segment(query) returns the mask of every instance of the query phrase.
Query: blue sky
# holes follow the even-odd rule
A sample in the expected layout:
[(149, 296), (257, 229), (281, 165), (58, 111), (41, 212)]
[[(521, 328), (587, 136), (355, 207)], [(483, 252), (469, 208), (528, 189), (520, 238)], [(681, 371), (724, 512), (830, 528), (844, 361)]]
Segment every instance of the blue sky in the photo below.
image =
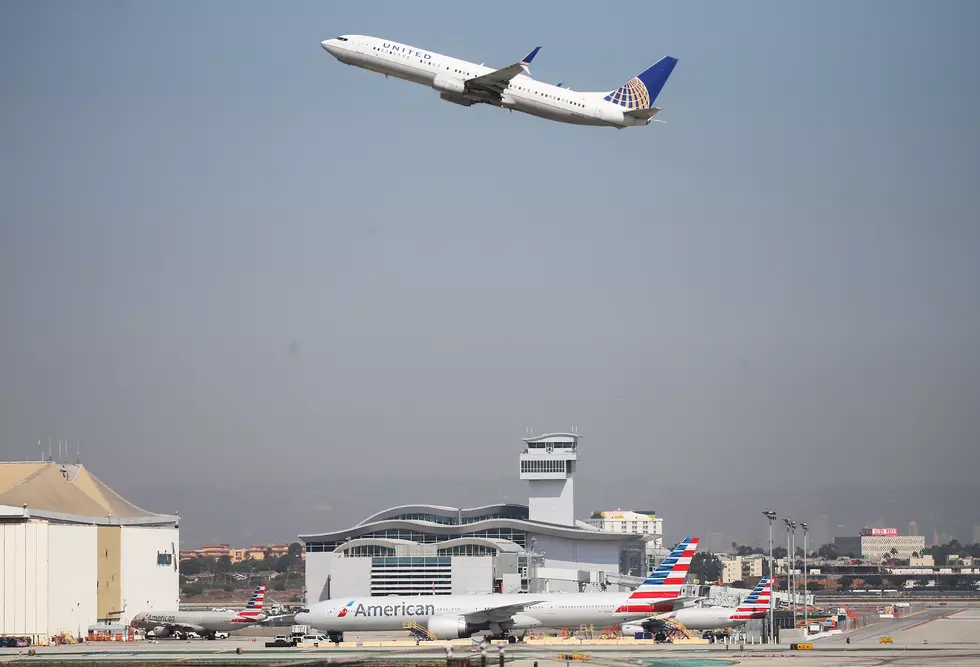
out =
[[(258, 513), (288, 490), (303, 508), (279, 540), (314, 526), (337, 527), (396, 502), (484, 503), (472, 483), (417, 498), (432, 475), (496, 480), (484, 492), (526, 493), (514, 480), (519, 439), (529, 426), (539, 431), (578, 427), (586, 436), (580, 514), (603, 505), (656, 507), (697, 527), (721, 520), (705, 506), (684, 509), (672, 500), (677, 478), (650, 483), (645, 469), (685, 470), (718, 494), (771, 460), (792, 468), (817, 455), (838, 482), (861, 483), (872, 469), (883, 481), (975, 482), (980, 384), (980, 230), (978, 220), (980, 6), (973, 2), (646, 2), (613, 7), (598, 3), (274, 3), (213, 1), (205, 3), (11, 2), (0, 4), (0, 121), (4, 159), (0, 164), (0, 453), (15, 459), (36, 454), (37, 439), (80, 438), (88, 465), (119, 491), (159, 511), (184, 510), (186, 531), (222, 531), (227, 515), (200, 509), (215, 489)], [(373, 34), (489, 65), (506, 66), (541, 44), (531, 71), (536, 78), (584, 90), (612, 90), (665, 54), (680, 60), (658, 101), (665, 124), (620, 131), (567, 126), (485, 107), (467, 109), (441, 102), (434, 91), (340, 64), (321, 50), (319, 41), (343, 33)], [(934, 466), (937, 455), (962, 464)]]

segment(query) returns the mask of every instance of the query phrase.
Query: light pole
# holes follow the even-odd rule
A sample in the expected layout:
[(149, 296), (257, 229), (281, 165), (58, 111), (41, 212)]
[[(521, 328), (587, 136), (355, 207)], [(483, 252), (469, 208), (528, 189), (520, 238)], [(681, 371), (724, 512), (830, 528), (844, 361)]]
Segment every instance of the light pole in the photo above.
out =
[(793, 628), (795, 631), (796, 613), (794, 599), (792, 572), (792, 563), (794, 558), (792, 537), (795, 536), (795, 529), (796, 523), (788, 517), (784, 519), (787, 529), (787, 590), (789, 597), (789, 602), (793, 612)]
[[(763, 511), (763, 515), (768, 519), (769, 527), (768, 539), (769, 553), (769, 565), (768, 574), (770, 581), (774, 581), (773, 568), (773, 542), (772, 523), (777, 517), (776, 513), (768, 509)], [(774, 624), (773, 597), (770, 592), (768, 615), (768, 631), (769, 643), (773, 643), (774, 633)]]
[(805, 636), (808, 635), (808, 611), (807, 588), (807, 560), (808, 538), (808, 527), (806, 523), (801, 522), (800, 525), (803, 531), (803, 581), (804, 595), (803, 599), (804, 605), (804, 630)]

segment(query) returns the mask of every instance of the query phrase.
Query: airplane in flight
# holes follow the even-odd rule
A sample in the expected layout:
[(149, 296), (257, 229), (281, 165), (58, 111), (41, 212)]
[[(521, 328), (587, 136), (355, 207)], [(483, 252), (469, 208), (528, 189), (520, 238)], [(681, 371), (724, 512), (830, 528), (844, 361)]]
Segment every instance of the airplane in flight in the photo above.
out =
[(671, 611), (694, 600), (680, 595), (693, 556), (697, 548), (698, 538), (687, 537), (683, 540), (632, 594), (622, 592), (509, 594), (481, 594), (434, 596), (389, 596), (321, 601), (301, 610), (295, 617), (295, 623), (306, 624), (326, 632), (332, 641), (341, 642), (345, 631), (391, 631), (404, 629), (409, 622), (416, 623), (438, 639), (467, 638), (478, 632), (489, 631), (492, 638), (505, 638), (514, 641), (510, 631), (546, 627), (577, 627), (585, 623), (603, 627)]
[(769, 609), (772, 583), (770, 577), (764, 577), (743, 601), (735, 608), (715, 606), (711, 607), (689, 607), (668, 612), (653, 618), (623, 624), (622, 629), (624, 634), (646, 631), (655, 631), (663, 627), (663, 620), (669, 619), (677, 622), (691, 630), (718, 630), (743, 625), (747, 620), (765, 618)]
[(495, 69), (381, 38), (359, 35), (343, 35), (320, 42), (323, 49), (343, 63), (432, 87), (440, 93), (441, 99), (467, 107), (481, 103), (570, 124), (623, 128), (648, 125), (661, 110), (654, 103), (675, 66), (678, 59), (666, 56), (613, 91), (597, 92), (575, 92), (563, 84), (553, 85), (537, 81), (530, 77), (529, 65), (541, 47), (536, 47), (521, 61), (500, 69)]
[(131, 620), (130, 627), (153, 631), (155, 638), (162, 638), (177, 634), (184, 634), (194, 632), (210, 640), (215, 639), (218, 632), (228, 632), (264, 622), (276, 617), (267, 616), (262, 610), (264, 605), (265, 584), (261, 584), (254, 591), (245, 608), (240, 611), (154, 611), (139, 613)]

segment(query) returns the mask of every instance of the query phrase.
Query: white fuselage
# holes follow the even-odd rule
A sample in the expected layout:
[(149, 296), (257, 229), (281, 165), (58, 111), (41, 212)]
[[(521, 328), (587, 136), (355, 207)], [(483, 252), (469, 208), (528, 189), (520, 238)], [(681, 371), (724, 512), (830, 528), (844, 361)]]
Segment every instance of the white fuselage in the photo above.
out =
[[(310, 625), (321, 631), (335, 633), (358, 631), (387, 631), (404, 629), (411, 621), (436, 632), (438, 639), (464, 637), (473, 632), (488, 630), (495, 632), (530, 629), (538, 627), (577, 627), (582, 624), (608, 626), (646, 617), (650, 612), (617, 612), (626, 603), (629, 593), (548, 593), (542, 594), (491, 594), (428, 596), (392, 596), (329, 600), (313, 604), (308, 611), (296, 615), (295, 622)], [(529, 602), (535, 602), (502, 621), (482, 620), (476, 614), (481, 611)], [(464, 614), (470, 622), (465, 627), (461, 627)], [(441, 631), (448, 628), (459, 628), (461, 632)]]
[(690, 607), (692, 608), (681, 609), (672, 614), (671, 618), (691, 630), (707, 630), (722, 629), (744, 625), (745, 620), (734, 620), (730, 617), (735, 613), (735, 609), (722, 607)]
[(265, 619), (264, 615), (254, 617), (244, 617), (234, 611), (160, 611), (137, 614), (133, 619), (131, 625), (151, 632), (157, 628), (165, 628), (165, 634), (170, 634), (174, 629), (208, 633), (219, 632), (229, 632), (260, 623)]
[(431, 87), (441, 92), (443, 99), (467, 106), (477, 103), (484, 103), (556, 121), (579, 125), (622, 127), (647, 125), (649, 119), (625, 116), (623, 107), (603, 99), (606, 93), (598, 92), (580, 93), (561, 87), (537, 81), (521, 73), (511, 80), (499, 98), (467, 95), (461, 92), (464, 81), (496, 71), (491, 68), (391, 41), (369, 36), (348, 35), (343, 37), (322, 41), (323, 48), (341, 62)]

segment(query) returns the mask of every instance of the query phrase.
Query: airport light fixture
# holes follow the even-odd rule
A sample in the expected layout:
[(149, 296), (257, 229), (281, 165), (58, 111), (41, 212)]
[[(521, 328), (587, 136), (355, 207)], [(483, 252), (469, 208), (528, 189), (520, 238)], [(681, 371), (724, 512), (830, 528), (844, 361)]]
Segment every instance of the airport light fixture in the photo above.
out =
[(796, 522), (787, 517), (784, 521), (787, 528), (787, 591), (789, 596), (789, 600), (793, 613), (793, 627), (796, 628), (796, 614), (794, 588), (792, 573), (795, 558), (794, 547)]
[[(774, 579), (773, 558), (773, 542), (772, 523), (777, 517), (776, 513), (768, 508), (761, 513), (768, 519), (769, 528), (768, 539), (769, 554), (768, 569), (768, 573), (771, 583)], [(774, 598), (771, 593), (769, 598), (768, 619), (768, 630), (769, 642), (772, 643), (774, 635)]]
[(803, 531), (803, 581), (804, 595), (803, 599), (804, 605), (804, 632), (805, 636), (809, 634), (808, 617), (807, 579), (807, 560), (808, 538), (808, 524), (801, 522), (800, 525)]

